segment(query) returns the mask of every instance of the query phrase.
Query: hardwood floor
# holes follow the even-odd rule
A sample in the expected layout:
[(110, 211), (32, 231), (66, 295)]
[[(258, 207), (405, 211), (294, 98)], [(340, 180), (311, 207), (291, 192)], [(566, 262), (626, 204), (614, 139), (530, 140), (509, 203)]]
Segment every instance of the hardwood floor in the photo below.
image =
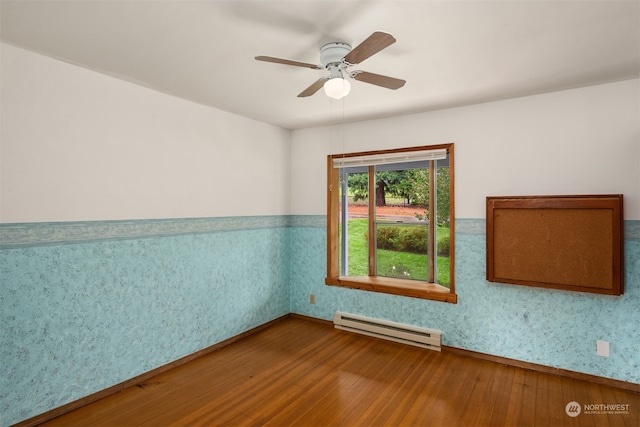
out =
[[(47, 422), (43, 426), (284, 426), (632, 426), (640, 426), (640, 393), (447, 353), (442, 353), (332, 329), (330, 325), (292, 317), (221, 349), (137, 385)], [(613, 404), (628, 405), (627, 414), (582, 413), (576, 417), (569, 417), (564, 407), (571, 401), (587, 404)]]

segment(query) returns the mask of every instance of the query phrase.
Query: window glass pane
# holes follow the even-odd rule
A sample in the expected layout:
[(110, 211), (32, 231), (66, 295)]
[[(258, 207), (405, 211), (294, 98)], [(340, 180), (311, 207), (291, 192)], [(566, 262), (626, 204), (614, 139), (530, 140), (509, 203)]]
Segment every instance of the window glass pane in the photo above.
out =
[(429, 280), (428, 241), (428, 223), (424, 214), (425, 210), (425, 203), (418, 193), (428, 191), (428, 188), (419, 188), (419, 177), (423, 175), (428, 178), (428, 173), (424, 174), (428, 166), (428, 162), (409, 163), (392, 165), (385, 165), (383, 170), (376, 169), (376, 192), (375, 196), (376, 214), (375, 222), (376, 232), (376, 275), (386, 277), (392, 277), (425, 281)]
[(435, 178), (436, 210), (435, 220), (436, 226), (436, 262), (437, 282), (443, 286), (450, 287), (450, 227), (451, 223), (450, 208), (450, 170), (448, 160), (440, 160), (436, 162)]
[(340, 207), (341, 217), (340, 223), (341, 235), (341, 248), (340, 255), (341, 275), (348, 275), (355, 276), (368, 275), (368, 204), (369, 200), (368, 189), (368, 172), (351, 171), (346, 168), (341, 175), (341, 203)]

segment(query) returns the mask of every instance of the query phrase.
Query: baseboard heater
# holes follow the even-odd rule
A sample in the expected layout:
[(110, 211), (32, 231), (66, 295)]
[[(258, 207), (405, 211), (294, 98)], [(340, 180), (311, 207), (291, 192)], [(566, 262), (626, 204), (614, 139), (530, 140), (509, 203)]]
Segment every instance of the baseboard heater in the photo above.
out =
[(398, 342), (438, 351), (441, 351), (441, 331), (403, 324), (385, 320), (338, 312), (334, 314), (334, 324), (335, 328)]

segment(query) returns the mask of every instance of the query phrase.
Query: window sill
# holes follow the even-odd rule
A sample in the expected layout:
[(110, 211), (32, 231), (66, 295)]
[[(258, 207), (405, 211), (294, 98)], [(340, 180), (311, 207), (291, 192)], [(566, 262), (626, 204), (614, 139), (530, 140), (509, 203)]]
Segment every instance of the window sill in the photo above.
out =
[(397, 279), (393, 278), (370, 276), (341, 276), (339, 277), (329, 277), (325, 278), (326, 285), (371, 291), (417, 298), (433, 300), (453, 303), (457, 303), (457, 294), (451, 293), (449, 289), (437, 284), (413, 280)]

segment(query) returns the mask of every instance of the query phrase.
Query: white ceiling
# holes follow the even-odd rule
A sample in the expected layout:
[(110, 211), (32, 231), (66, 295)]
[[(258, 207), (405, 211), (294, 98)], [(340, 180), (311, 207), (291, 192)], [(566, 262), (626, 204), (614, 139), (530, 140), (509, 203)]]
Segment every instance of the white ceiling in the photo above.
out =
[[(419, 1), (395, 0), (199, 1), (1, 0), (1, 37), (3, 41), (179, 97), (290, 129), (320, 125), (343, 120), (348, 121), (425, 111), (640, 77), (640, 1), (535, 0), (531, 1)], [(393, 91), (353, 80), (351, 93), (343, 101), (330, 101), (321, 91), (306, 99), (296, 95), (327, 72), (253, 60), (259, 54), (319, 64), (319, 46), (332, 41), (343, 41), (355, 46), (377, 29), (392, 34), (398, 42), (358, 65), (358, 69), (408, 80), (403, 88)]]

